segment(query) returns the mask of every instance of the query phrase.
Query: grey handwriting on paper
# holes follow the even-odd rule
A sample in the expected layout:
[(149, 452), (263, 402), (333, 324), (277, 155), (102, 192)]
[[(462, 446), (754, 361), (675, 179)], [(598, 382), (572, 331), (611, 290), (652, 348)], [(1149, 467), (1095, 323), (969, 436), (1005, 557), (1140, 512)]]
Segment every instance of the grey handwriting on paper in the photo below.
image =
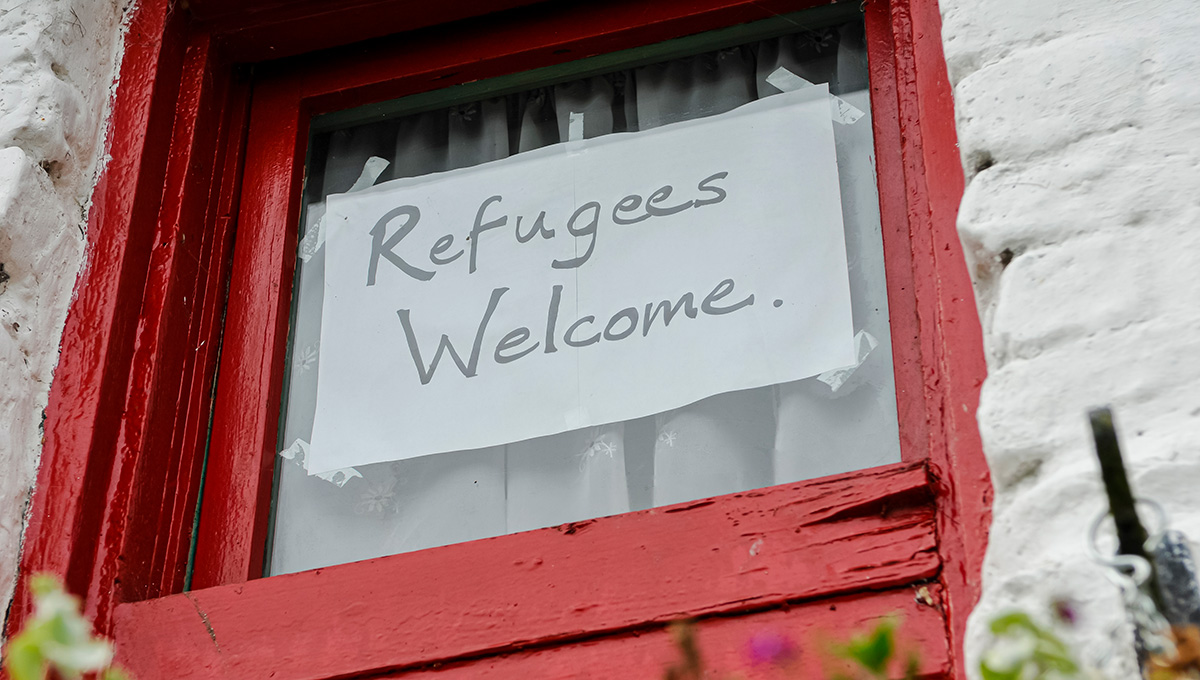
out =
[(855, 361), (839, 189), (826, 87), (819, 85), (752, 103), (726, 114), (640, 132), (573, 141), (478, 166), (424, 177), (397, 180), (327, 200), (326, 273), (316, 415), (309, 457), (309, 473), (509, 442), (676, 408), (717, 393), (809, 377)]

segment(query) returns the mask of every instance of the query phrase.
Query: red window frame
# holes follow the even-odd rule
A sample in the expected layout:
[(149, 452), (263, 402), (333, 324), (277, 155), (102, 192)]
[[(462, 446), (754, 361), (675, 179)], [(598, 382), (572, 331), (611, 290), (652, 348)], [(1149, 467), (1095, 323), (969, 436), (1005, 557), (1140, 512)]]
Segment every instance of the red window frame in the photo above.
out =
[[(716, 657), (730, 661), (750, 628), (772, 621), (834, 632), (896, 609), (907, 613), (906, 635), (923, 650), (926, 673), (962, 676), (961, 643), (986, 541), (990, 487), (973, 416), (985, 369), (975, 301), (954, 226), (962, 182), (935, 0), (864, 1), (903, 463), (857, 473), (261, 580), (282, 381), (307, 123), (311, 115), (659, 41), (818, 5), (816, 0), (680, 0), (550, 3), (518, 10), (527, 0), (498, 0), (414, 9), (377, 0), (341, 4), (197, 1), (191, 16), (163, 0), (146, 0), (134, 14), (114, 105), (109, 164), (96, 190), (89, 226), (89, 264), (80, 278), (47, 411), (45, 443), (21, 570), (62, 573), (102, 629), (116, 633), (121, 656), (140, 676), (320, 678), (386, 674), (450, 663), (436, 673), (511, 676), (604, 663), (605, 673), (654, 672), (667, 646), (660, 623), (684, 615), (710, 617), (704, 631)], [(204, 589), (182, 594), (202, 486), (192, 586)], [(929, 588), (935, 608), (913, 603), (911, 585)], [(20, 624), (29, 604), (19, 592), (8, 630)], [(405, 34), (337, 49), (337, 45), (399, 32)]]

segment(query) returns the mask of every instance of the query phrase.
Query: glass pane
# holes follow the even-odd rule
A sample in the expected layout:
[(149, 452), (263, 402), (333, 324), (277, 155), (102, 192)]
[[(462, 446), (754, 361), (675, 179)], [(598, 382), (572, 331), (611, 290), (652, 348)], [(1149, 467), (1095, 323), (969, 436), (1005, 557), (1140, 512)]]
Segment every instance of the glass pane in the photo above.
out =
[[(319, 132), (311, 140), (292, 330), (293, 338), (285, 400), (269, 571), (279, 574), (525, 530), (897, 462), (900, 455), (864, 40), (861, 22), (850, 22), (565, 82), (553, 83), (503, 96)], [(722, 393), (665, 412), (516, 442), (495, 441), (493, 446), (362, 466), (311, 477), (302, 466), (312, 432), (319, 361), (326, 254), (320, 225), (327, 197), (398, 179), (477, 165), (567, 141), (572, 135), (571, 113), (583, 113), (583, 137), (642, 131), (718, 114), (781, 92), (776, 86), (779, 67), (811, 83), (827, 83), (831, 93), (863, 115), (833, 125), (846, 242), (853, 323), (862, 362), (855, 368), (761, 388)], [(511, 418), (522, 418), (520, 406), (512, 406)]]

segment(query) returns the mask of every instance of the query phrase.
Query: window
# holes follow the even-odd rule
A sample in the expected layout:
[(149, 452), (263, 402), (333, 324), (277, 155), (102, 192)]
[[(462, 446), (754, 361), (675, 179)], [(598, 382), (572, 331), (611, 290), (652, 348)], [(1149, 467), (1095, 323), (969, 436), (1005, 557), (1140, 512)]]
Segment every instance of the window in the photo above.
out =
[[(350, 355), (367, 358), (355, 380), (340, 379), (354, 362), (343, 362), (323, 380), (340, 382), (325, 393), (330, 408), (346, 409), (354, 427), (335, 446), (374, 442), (369, 429), (392, 433), (381, 462), (310, 478), (298, 464), (280, 466), (268, 572), (284, 573), (835, 474), (900, 461), (883, 256), (872, 142), (866, 47), (858, 8), (846, 4), (825, 12), (792, 14), (740, 27), (735, 38), (726, 29), (605, 57), (602, 73), (576, 77), (595, 69), (595, 58), (550, 69), (564, 76), (502, 96), (504, 78), (444, 92), (459, 104), (427, 103), (441, 91), (314, 118), (304, 200), (307, 228), (301, 238), (280, 449), (297, 464), (312, 440), (322, 342), (325, 199), (405, 177), (429, 176), (418, 191), (429, 193), (452, 176), (471, 188), (476, 180), (441, 173), (517, 156), (567, 141), (573, 114), (583, 139), (622, 133), (627, 154), (637, 154), (637, 131), (654, 130), (678, 121), (745, 114), (742, 105), (782, 94), (788, 77), (824, 84), (852, 114), (823, 126), (832, 130), (843, 201), (832, 226), (845, 235), (854, 319), (842, 342), (856, 330), (866, 359), (849, 381), (831, 364), (823, 375), (761, 387), (675, 400), (666, 412), (576, 428), (512, 442), (481, 432), (486, 448), (403, 459), (417, 429), (442, 411), (462, 414), (430, 430), (484, 429), (483, 421), (533, 419), (532, 408), (552, 411), (559, 400), (539, 400), (525, 385), (470, 404), (467, 392), (480, 388), (455, 372), (449, 353), (433, 368), (436, 332), (423, 339), (422, 380), (455, 381), (453, 400), (441, 405), (374, 392), (351, 404), (357, 386), (377, 376), (385, 354), (405, 345), (389, 301), (403, 299), (402, 292), (387, 294), (382, 328), (356, 328), (354, 315), (334, 323), (356, 337), (378, 338)], [(508, 286), (522, 267), (537, 269), (542, 261), (515, 259), (545, 242), (572, 240), (564, 219), (552, 212), (523, 216), (545, 221), (541, 229), (525, 228), (526, 244), (495, 243), (512, 260), (497, 264), (498, 254), (482, 252), (480, 270), (503, 268)], [(631, 307), (641, 337), (674, 332), (673, 343), (705, 342), (704, 334), (684, 335), (671, 310), (688, 303), (673, 298), (665, 309)], [(673, 290), (670, 281), (690, 253), (678, 226), (660, 268), (640, 269), (642, 296)], [(425, 204), (412, 229), (404, 239), (437, 237), (427, 230), (469, 229), (473, 207), (452, 221), (443, 206)], [(626, 224), (601, 219), (580, 244), (588, 260), (618, 240), (635, 238), (620, 227), (643, 222), (632, 212)], [(522, 215), (509, 216), (518, 197), (510, 195), (479, 209), (501, 215), (508, 232)], [(450, 234), (446, 254), (415, 271), (431, 280), (438, 261), (453, 267), (454, 238), (470, 243), (466, 233)], [(454, 287), (446, 307), (487, 300), (484, 292)], [(452, 312), (437, 307), (414, 311), (413, 327), (440, 321)], [(712, 371), (698, 355), (664, 381), (680, 383), (693, 371)], [(624, 376), (623, 402), (646, 387), (632, 371)], [(808, 244), (800, 236), (784, 266), (797, 271)], [(752, 186), (745, 202), (763, 206), (777, 190)], [(755, 166), (769, 166), (782, 149), (767, 142)], [(728, 230), (750, 229), (747, 215), (730, 212)], [(386, 382), (419, 378), (406, 362)], [(793, 328), (785, 353), (807, 351)], [(543, 204), (553, 202), (550, 188), (531, 186)], [(559, 309), (554, 322), (569, 330), (574, 318)], [(461, 333), (456, 342), (465, 362), (468, 350)], [(480, 372), (494, 371), (485, 351)], [(798, 156), (785, 165), (816, 164)], [(604, 351), (563, 346), (566, 352)], [(523, 84), (538, 76), (517, 74)], [(724, 360), (750, 362), (745, 354)], [(804, 199), (791, 191), (791, 206)], [(767, 252), (746, 253), (763, 261)], [(619, 59), (633, 66), (613, 69)]]
[[(113, 163), (99, 189), (92, 220), (93, 260), (72, 313), (47, 421), (47, 441), (22, 569), (64, 572), (103, 626), (115, 631), (122, 656), (140, 677), (338, 677), (436, 672), (467, 677), (560, 674), (602, 662), (617, 675), (656, 666), (669, 650), (660, 624), (684, 614), (704, 617), (701, 632), (715, 659), (731, 663), (748, 632), (763, 624), (838, 632), (895, 609), (906, 613), (906, 635), (922, 649), (926, 675), (951, 674), (982, 548), (987, 484), (972, 418), (982, 367), (976, 331), (957, 321), (976, 314), (952, 223), (961, 183), (935, 5), (925, 0), (872, 0), (862, 5), (894, 380), (899, 463), (755, 491), (263, 579), (280, 425), (300, 216), (305, 205), (304, 157), (314, 117), (545, 68), (790, 15), (813, 4), (802, 0), (761, 4), (737, 0), (583, 3), (402, 8), (384, 3), (331, 10), (196, 2), (193, 16), (150, 2), (135, 16), (114, 115)], [(813, 10), (844, 19), (844, 4)], [(772, 39), (752, 34), (725, 46)]]

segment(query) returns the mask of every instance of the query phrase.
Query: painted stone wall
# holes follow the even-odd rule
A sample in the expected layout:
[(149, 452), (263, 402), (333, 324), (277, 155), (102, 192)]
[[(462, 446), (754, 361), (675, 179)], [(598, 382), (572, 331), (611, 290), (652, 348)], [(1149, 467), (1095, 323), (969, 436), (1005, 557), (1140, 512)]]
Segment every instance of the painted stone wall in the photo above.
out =
[(102, 139), (119, 51), (123, 0), (10, 0), (0, 3), (0, 309), (0, 621), (9, 608), (26, 512), (41, 447), (41, 425), (71, 293), (84, 256), (86, 213), (96, 174), (102, 163)]
[(968, 182), (958, 223), (976, 287), (989, 365), (978, 418), (996, 489), (994, 519), (985, 571), (983, 600), (972, 617), (968, 657), (974, 667), (986, 636), (985, 621), (1007, 606), (1045, 613), (1049, 600), (1061, 596), (1079, 602), (1081, 655), (1117, 678), (1134, 677), (1116, 591), (1082, 553), (1087, 524), (1105, 506), (1084, 414), (1090, 405), (1113, 404), (1136, 492), (1162, 502), (1176, 528), (1200, 539), (1200, 74), (1200, 4), (1190, 0), (941, 0), (944, 44), (954, 87), (958, 132)]

